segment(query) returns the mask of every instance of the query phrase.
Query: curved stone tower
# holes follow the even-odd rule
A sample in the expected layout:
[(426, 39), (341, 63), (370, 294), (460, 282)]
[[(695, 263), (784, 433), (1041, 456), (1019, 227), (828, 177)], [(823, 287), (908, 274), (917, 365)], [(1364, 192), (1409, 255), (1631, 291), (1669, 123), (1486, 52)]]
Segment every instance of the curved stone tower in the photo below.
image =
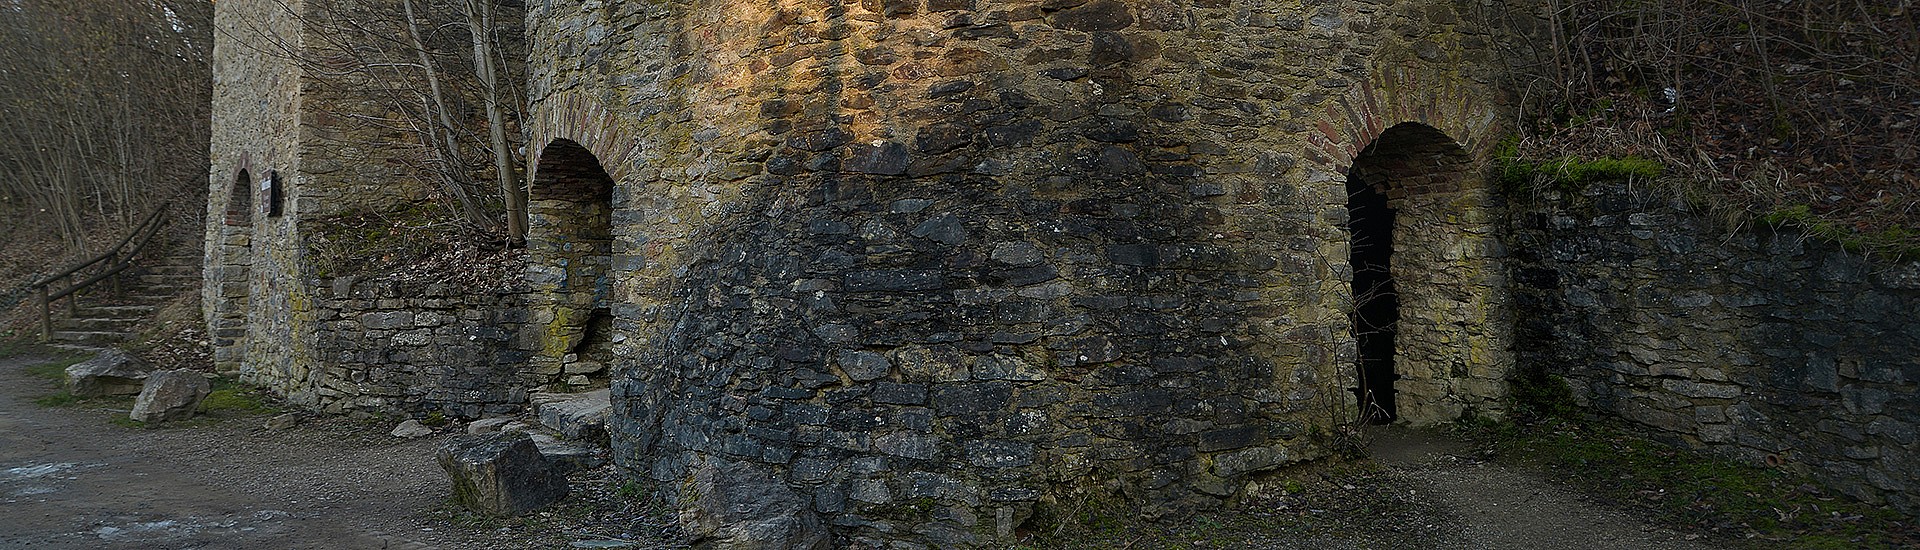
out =
[[(612, 317), (605, 356), (612, 358), (616, 462), (672, 486), (691, 530), (714, 543), (801, 547), (832, 538), (855, 547), (899, 539), (944, 547), (985, 545), (1046, 523), (1087, 499), (1126, 499), (1150, 514), (1232, 499), (1253, 475), (1338, 451), (1363, 415), (1355, 396), (1405, 423), (1432, 423), (1472, 413), (1498, 416), (1510, 354), (1491, 201), (1479, 169), (1499, 135), (1497, 35), (1458, 2), (1155, 0), (891, 0), (774, 2), (550, 0), (529, 5), (534, 190), (532, 250), (548, 356), (579, 348), (597, 309)], [(1353, 264), (1382, 265), (1397, 290), (1392, 315), (1357, 324)], [(1367, 218), (1391, 246), (1374, 246), (1348, 228), (1350, 214)], [(1380, 194), (1383, 206), (1350, 210), (1349, 188)], [(1356, 365), (1384, 362), (1389, 370), (1358, 380)], [(1355, 334), (1387, 333), (1362, 350)]]

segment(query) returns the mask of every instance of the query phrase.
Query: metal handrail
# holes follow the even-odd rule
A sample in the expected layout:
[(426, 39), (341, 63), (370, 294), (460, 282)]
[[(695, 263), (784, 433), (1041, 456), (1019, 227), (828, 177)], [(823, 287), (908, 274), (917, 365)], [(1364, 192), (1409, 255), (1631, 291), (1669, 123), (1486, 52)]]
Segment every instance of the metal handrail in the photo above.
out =
[[(114, 293), (118, 293), (120, 289), (119, 274), (132, 266), (133, 260), (137, 257), (165, 223), (163, 215), (169, 208), (171, 202), (164, 202), (115, 245), (100, 254), (71, 266), (53, 275), (45, 277), (31, 285), (38, 291), (41, 308), (42, 341), (50, 341), (52, 336), (51, 303), (55, 300), (68, 297), (101, 281), (111, 279)], [(72, 277), (79, 272), (103, 262), (107, 264), (99, 272), (81, 281), (57, 290), (51, 288), (55, 282)], [(77, 298), (68, 300), (69, 315), (77, 314)]]

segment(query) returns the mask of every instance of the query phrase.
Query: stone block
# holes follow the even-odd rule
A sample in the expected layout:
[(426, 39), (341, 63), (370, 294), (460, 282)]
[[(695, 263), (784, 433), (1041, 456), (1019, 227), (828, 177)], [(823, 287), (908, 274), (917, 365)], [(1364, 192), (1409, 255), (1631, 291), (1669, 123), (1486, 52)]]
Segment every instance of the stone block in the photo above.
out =
[(152, 368), (139, 358), (118, 349), (109, 349), (100, 353), (93, 358), (70, 366), (65, 369), (67, 391), (75, 397), (88, 398), (106, 395), (132, 395), (141, 393)]
[(440, 447), (436, 455), (438, 462), (451, 478), (455, 499), (464, 507), (483, 514), (501, 517), (524, 515), (564, 499), (568, 493), (568, 484), (562, 472), (542, 456), (532, 439), (524, 432), (504, 432), (481, 436), (463, 436)]
[(602, 389), (575, 394), (545, 394), (535, 397), (537, 413), (541, 423), (571, 439), (594, 438), (604, 433), (604, 425), (611, 411), (610, 390)]
[(750, 464), (732, 463), (709, 459), (695, 466), (683, 486), (681, 522), (695, 548), (718, 550), (756, 550), (760, 549), (823, 550), (831, 546), (832, 538), (815, 509), (835, 512), (844, 509), (847, 494), (829, 490), (816, 491), (811, 502), (795, 492), (773, 474)]
[(855, 381), (869, 381), (885, 377), (891, 368), (891, 364), (884, 356), (877, 353), (861, 351), (843, 351), (836, 356), (837, 362), (841, 369), (847, 376)]
[(129, 414), (130, 419), (141, 422), (163, 422), (190, 419), (201, 402), (210, 392), (210, 385), (205, 376), (197, 372), (184, 370), (170, 370), (152, 373), (146, 380)]

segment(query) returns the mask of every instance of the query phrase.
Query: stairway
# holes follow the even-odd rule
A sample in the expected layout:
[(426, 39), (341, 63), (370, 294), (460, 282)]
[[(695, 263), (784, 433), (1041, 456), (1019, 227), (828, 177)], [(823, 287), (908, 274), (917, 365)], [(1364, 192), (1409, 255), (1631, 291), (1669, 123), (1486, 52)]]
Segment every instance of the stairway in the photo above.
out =
[[(103, 282), (81, 293), (73, 316), (56, 319), (48, 346), (76, 351), (95, 352), (124, 343), (130, 339), (138, 326), (149, 321), (158, 309), (185, 292), (197, 292), (201, 283), (201, 257), (196, 254), (163, 256), (141, 260), (139, 265), (121, 274), (121, 290), (116, 296), (108, 282)], [(54, 311), (58, 316), (67, 311), (64, 305), (56, 303)]]

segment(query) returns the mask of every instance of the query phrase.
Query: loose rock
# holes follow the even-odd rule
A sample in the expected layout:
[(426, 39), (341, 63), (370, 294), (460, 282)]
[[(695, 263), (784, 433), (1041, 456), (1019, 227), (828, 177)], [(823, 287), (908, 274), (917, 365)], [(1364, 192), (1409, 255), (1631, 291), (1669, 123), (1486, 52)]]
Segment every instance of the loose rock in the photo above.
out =
[(142, 392), (144, 384), (152, 369), (141, 359), (121, 350), (109, 349), (86, 361), (69, 366), (65, 371), (67, 380), (66, 385), (68, 392), (76, 397), (87, 398), (109, 395), (134, 395)]
[(393, 437), (409, 438), (409, 439), (422, 437), (433, 434), (432, 429), (422, 424), (417, 420), (408, 419), (398, 424), (390, 433)]
[(813, 510), (809, 503), (776, 478), (747, 465), (718, 463), (714, 461), (702, 465), (694, 474), (688, 488), (693, 501), (681, 511), (681, 524), (690, 530), (696, 548), (716, 550), (741, 550), (771, 548), (810, 550), (827, 548), (830, 540), (825, 524)]
[(500, 517), (522, 515), (539, 509), (565, 498), (568, 493), (568, 484), (563, 474), (543, 457), (529, 436), (524, 431), (477, 436), (464, 436), (442, 446), (437, 453), (438, 462), (451, 478), (456, 500), (469, 509), (481, 513)]
[(210, 385), (205, 376), (197, 372), (185, 370), (171, 370), (152, 373), (146, 380), (129, 415), (132, 420), (143, 422), (160, 422), (190, 419), (201, 402), (211, 392)]
[(285, 413), (267, 420), (264, 425), (267, 430), (280, 431), (290, 429), (298, 425), (301, 420), (299, 413)]
[(469, 423), (466, 429), (468, 434), (484, 434), (501, 432), (503, 427), (507, 424), (515, 420), (510, 417), (497, 417), (473, 421)]

